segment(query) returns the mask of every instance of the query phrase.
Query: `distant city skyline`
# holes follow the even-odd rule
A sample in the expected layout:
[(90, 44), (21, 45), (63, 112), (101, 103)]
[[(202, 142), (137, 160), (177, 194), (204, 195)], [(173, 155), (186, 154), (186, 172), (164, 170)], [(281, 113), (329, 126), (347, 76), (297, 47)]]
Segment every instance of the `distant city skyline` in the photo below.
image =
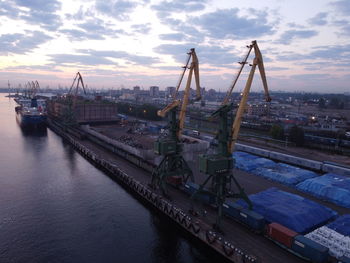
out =
[[(123, 87), (131, 89), (137, 85), (146, 90), (151, 86), (159, 86), (162, 91), (169, 86), (176, 86), (181, 69), (186, 59), (186, 53), (191, 47), (196, 49), (200, 65), (201, 87), (223, 91), (228, 89), (239, 67), (238, 63), (246, 53), (246, 46), (253, 40), (257, 40), (263, 55), (270, 90), (295, 91), (330, 93), (342, 93), (350, 91), (350, 4), (348, 0), (314, 0), (304, 1), (298, 0), (234, 1), (230, 0), (214, 1), (192, 0), (158, 1), (149, 0), (135, 1), (120, 0), (116, 1), (90, 0), (85, 1), (33, 0), (9, 0), (0, 2), (1, 29), (0, 42), (0, 87), (7, 87), (8, 79), (12, 87), (23, 86), (27, 81), (38, 80), (42, 87), (70, 86), (77, 70), (82, 73), (85, 83), (94, 88), (117, 89)], [(246, 66), (242, 79), (238, 84), (236, 90), (242, 90), (250, 66)], [(253, 86), (253, 92), (262, 90), (261, 80), (256, 76)]]

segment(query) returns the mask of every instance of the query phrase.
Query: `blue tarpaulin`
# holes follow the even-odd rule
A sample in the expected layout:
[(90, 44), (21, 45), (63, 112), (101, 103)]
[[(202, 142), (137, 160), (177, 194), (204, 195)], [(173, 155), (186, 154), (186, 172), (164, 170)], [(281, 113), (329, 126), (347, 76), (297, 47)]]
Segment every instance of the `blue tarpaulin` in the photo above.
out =
[(300, 183), (296, 186), (298, 190), (304, 191), (322, 199), (330, 201), (341, 206), (350, 208), (350, 178), (348, 177), (338, 175), (330, 173), (317, 177), (306, 180)]
[[(276, 188), (270, 188), (266, 190), (249, 196), (249, 197), (253, 204), (253, 210), (265, 217), (268, 222), (276, 222), (297, 232), (303, 234), (308, 232), (324, 224), (331, 219), (335, 218), (337, 212), (303, 197), (280, 190)], [(247, 207), (246, 203), (242, 199), (237, 202), (242, 206)]]
[(341, 216), (338, 218), (333, 222), (327, 225), (328, 228), (332, 229), (337, 232), (345, 236), (349, 236), (350, 238), (350, 214), (345, 215)]
[(275, 165), (275, 162), (269, 159), (265, 158), (261, 158), (255, 155), (250, 154), (243, 152), (236, 152), (232, 155), (235, 159), (235, 167), (241, 170), (243, 170), (249, 172), (259, 167), (270, 167)]
[(318, 175), (314, 172), (296, 167), (294, 166), (282, 163), (279, 163), (274, 166), (266, 167), (259, 167), (253, 171), (252, 172), (252, 173), (262, 177), (288, 185), (295, 185), (307, 179), (309, 179), (317, 176)]

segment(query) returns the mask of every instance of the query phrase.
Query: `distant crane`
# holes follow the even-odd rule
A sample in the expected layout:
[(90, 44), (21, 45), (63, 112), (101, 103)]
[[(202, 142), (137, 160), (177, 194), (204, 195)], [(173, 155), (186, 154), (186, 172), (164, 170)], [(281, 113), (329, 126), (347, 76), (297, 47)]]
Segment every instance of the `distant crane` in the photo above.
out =
[[(201, 100), (199, 77), (199, 65), (197, 56), (193, 47), (188, 54), (187, 60), (182, 72), (177, 86), (172, 98), (172, 102), (163, 109), (158, 111), (158, 116), (165, 117), (170, 111), (168, 123), (169, 133), (166, 138), (159, 138), (155, 143), (155, 153), (163, 156), (161, 163), (155, 168), (152, 174), (151, 186), (154, 188), (161, 188), (162, 192), (167, 196), (166, 184), (167, 180), (172, 177), (175, 178), (181, 178), (182, 182), (186, 182), (190, 177), (193, 182), (193, 175), (192, 171), (183, 157), (181, 153), (183, 147), (180, 140), (184, 126), (186, 110), (189, 103), (190, 93), (190, 89), (193, 73), (195, 77), (196, 89), (196, 101)], [(178, 99), (177, 98), (181, 84), (185, 74), (187, 69), (189, 69), (188, 77), (182, 100)], [(177, 109), (181, 104), (181, 107), (178, 118), (177, 117)]]
[[(232, 170), (234, 166), (234, 159), (232, 155), (237, 140), (242, 118), (252, 83), (256, 67), (258, 65), (265, 92), (266, 101), (271, 101), (268, 90), (264, 66), (262, 56), (256, 41), (252, 41), (251, 45), (247, 46), (249, 50), (243, 61), (241, 63), (241, 67), (225, 97), (220, 108), (213, 113), (211, 117), (219, 117), (218, 150), (216, 154), (208, 154), (200, 155), (199, 160), (199, 164), (200, 172), (207, 174), (208, 176), (204, 182), (199, 188), (191, 197), (192, 201), (199, 193), (210, 194), (215, 198), (215, 204), (218, 210), (216, 222), (216, 227), (220, 230), (222, 214), (222, 206), (227, 197), (239, 198), (243, 199), (252, 210), (252, 204), (245, 192), (233, 175)], [(231, 118), (228, 113), (233, 110), (233, 104), (229, 102), (234, 87), (252, 50), (254, 48), (255, 57), (251, 66), (250, 73), (243, 91), (241, 100), (238, 107), (235, 118), (231, 125)], [(239, 192), (232, 192), (231, 188), (232, 182), (237, 188)], [(209, 190), (204, 190), (206, 185), (211, 180), (211, 186)]]
[(75, 126), (77, 123), (76, 119), (75, 110), (77, 102), (77, 99), (79, 92), (80, 85), (83, 90), (83, 92), (86, 96), (86, 90), (84, 84), (83, 79), (80, 73), (81, 72), (77, 72), (72, 84), (66, 97), (67, 99), (68, 108), (67, 109), (63, 116), (63, 121), (66, 125), (71, 126)]
[(79, 95), (79, 89), (80, 85), (79, 85), (80, 83), (83, 90), (83, 92), (86, 96), (86, 90), (84, 84), (83, 79), (80, 73), (81, 72), (77, 72), (72, 84), (70, 88), (67, 96), (72, 107), (74, 108), (76, 104), (78, 93)]

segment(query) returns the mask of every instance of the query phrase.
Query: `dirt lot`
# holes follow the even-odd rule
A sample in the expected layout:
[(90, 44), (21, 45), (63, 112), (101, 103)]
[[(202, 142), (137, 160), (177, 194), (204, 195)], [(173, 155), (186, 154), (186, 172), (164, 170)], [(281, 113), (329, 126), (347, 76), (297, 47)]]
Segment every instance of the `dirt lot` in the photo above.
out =
[(135, 124), (131, 123), (125, 124), (119, 123), (121, 124), (100, 125), (91, 127), (96, 131), (106, 136), (124, 143), (139, 149), (153, 149), (153, 142), (157, 139), (157, 135), (150, 134), (148, 131), (144, 130), (140, 124)]

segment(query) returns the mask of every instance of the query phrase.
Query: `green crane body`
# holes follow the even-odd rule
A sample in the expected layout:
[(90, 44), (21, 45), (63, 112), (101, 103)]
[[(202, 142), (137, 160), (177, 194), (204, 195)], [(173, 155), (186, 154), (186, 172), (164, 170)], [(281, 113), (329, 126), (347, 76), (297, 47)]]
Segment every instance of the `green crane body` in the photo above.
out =
[(166, 185), (167, 177), (180, 176), (185, 184), (189, 178), (193, 181), (193, 175), (192, 171), (183, 157), (182, 154), (183, 145), (180, 142), (178, 137), (179, 123), (177, 119), (177, 107), (171, 109), (168, 115), (169, 121), (168, 119), (169, 135), (165, 138), (160, 138), (155, 142), (154, 147), (155, 153), (163, 156), (161, 163), (155, 168), (152, 174), (151, 186), (154, 188), (159, 187), (165, 195), (168, 195)]

